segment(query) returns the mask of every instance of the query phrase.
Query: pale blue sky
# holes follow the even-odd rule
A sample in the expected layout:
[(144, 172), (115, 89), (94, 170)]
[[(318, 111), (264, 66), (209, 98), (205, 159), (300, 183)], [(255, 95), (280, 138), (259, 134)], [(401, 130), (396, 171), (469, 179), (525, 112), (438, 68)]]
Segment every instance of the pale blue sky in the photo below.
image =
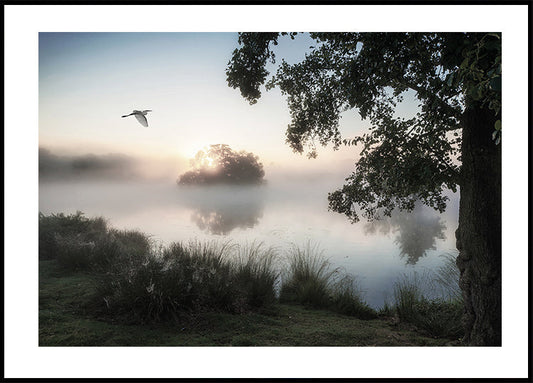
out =
[[(226, 143), (236, 150), (251, 151), (258, 155), (266, 167), (290, 167), (327, 168), (340, 161), (345, 172), (349, 171), (355, 155), (353, 148), (344, 148), (336, 152), (329, 148), (322, 150), (318, 160), (314, 161), (293, 153), (285, 143), (285, 130), (291, 119), (284, 98), (277, 89), (265, 92), (257, 104), (251, 106), (241, 96), (239, 91), (228, 87), (225, 72), (232, 53), (238, 46), (237, 33), (39, 33), (39, 145), (59, 153), (122, 153), (133, 156), (146, 156), (156, 158), (192, 157), (197, 150), (209, 144)], [(279, 62), (283, 58), (290, 62), (300, 61), (313, 41), (306, 35), (301, 35), (294, 40), (283, 37), (275, 48)], [(353, 136), (366, 124), (359, 121), (355, 112), (350, 112), (341, 120), (343, 133)], [(134, 109), (150, 109), (154, 111), (148, 114), (149, 128), (142, 127), (133, 117), (121, 119), (121, 115), (130, 113)]]

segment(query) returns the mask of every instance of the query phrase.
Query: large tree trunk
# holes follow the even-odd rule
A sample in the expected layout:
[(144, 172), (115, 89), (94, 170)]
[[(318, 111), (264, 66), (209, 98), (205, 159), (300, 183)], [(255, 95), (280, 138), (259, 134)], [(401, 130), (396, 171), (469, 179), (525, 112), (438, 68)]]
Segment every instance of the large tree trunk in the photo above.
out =
[(496, 118), (493, 111), (480, 108), (479, 104), (469, 103), (464, 114), (462, 144), (462, 162), (460, 192), (459, 225), (456, 234), (459, 253), (457, 264), (461, 272), (460, 283), (465, 304), (463, 322), (465, 329), (464, 343), (473, 346), (501, 346), (501, 145), (496, 145), (492, 138)]

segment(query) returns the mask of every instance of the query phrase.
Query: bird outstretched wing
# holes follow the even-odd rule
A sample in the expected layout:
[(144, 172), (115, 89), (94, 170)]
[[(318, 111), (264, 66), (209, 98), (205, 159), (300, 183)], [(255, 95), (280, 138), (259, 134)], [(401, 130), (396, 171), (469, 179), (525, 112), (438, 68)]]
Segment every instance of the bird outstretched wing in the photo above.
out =
[(146, 117), (144, 115), (140, 114), (135, 114), (136, 119), (145, 127), (148, 127), (148, 123)]

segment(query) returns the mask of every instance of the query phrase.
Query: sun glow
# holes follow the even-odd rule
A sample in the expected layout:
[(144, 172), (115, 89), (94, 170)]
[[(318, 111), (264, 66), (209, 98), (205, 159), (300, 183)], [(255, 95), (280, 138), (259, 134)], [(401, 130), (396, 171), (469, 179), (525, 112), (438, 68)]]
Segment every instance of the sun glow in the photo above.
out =
[(209, 156), (209, 145), (204, 146), (199, 148), (190, 153), (188, 157), (191, 165), (196, 168), (208, 168), (213, 169), (216, 167), (216, 163), (215, 159)]
[(215, 163), (214, 159), (213, 159), (210, 157), (206, 157), (204, 158), (205, 162), (205, 165), (210, 168), (211, 168), (215, 167)]

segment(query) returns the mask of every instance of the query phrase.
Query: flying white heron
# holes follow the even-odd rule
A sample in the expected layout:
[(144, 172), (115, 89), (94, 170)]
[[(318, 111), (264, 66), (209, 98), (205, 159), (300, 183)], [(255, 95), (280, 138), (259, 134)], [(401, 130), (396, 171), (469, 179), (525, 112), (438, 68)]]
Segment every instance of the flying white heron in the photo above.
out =
[(137, 110), (133, 110), (133, 112), (127, 115), (123, 115), (122, 118), (134, 115), (139, 122), (140, 123), (145, 127), (148, 127), (148, 123), (146, 118), (145, 115), (149, 112), (151, 112), (151, 110), (145, 110), (141, 111)]

